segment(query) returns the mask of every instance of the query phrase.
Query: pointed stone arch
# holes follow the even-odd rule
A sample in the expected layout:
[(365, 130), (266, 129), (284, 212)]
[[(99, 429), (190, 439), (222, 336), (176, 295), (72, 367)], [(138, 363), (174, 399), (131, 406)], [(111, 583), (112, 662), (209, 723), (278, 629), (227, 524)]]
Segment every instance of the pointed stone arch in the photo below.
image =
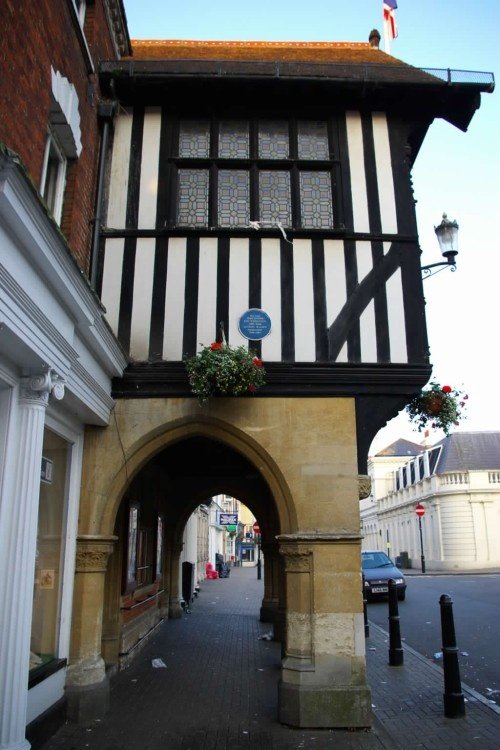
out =
[[(93, 489), (83, 498), (94, 506), (83, 515), (89, 516), (87, 522), (93, 526), (93, 533), (109, 537), (113, 532), (114, 520), (124, 494), (131, 481), (154, 456), (172, 445), (195, 436), (218, 441), (244, 456), (258, 471), (268, 486), (277, 508), (281, 533), (288, 533), (297, 528), (297, 519), (290, 489), (281, 471), (272, 457), (256, 439), (242, 429), (216, 416), (196, 415), (187, 415), (170, 422), (159, 424), (129, 443), (125, 432), (119, 435), (120, 450), (111, 453), (102, 445), (100, 451), (105, 451), (110, 460), (108, 475), (97, 470), (95, 465), (86, 467)], [(90, 529), (80, 529), (85, 533), (91, 533)]]

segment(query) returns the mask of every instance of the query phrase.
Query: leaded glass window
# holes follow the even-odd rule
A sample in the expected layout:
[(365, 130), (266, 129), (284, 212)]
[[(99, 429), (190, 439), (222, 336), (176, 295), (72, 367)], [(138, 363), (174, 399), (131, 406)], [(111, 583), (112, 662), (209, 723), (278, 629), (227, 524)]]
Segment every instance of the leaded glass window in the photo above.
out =
[(249, 125), (248, 121), (227, 120), (220, 122), (219, 131), (219, 157), (224, 158), (234, 158), (247, 159), (249, 156)]
[(331, 173), (324, 171), (300, 171), (300, 199), (302, 226), (306, 228), (333, 228), (333, 211), (331, 181)]
[(286, 171), (266, 170), (262, 170), (259, 174), (259, 199), (260, 221), (266, 224), (275, 224), (279, 221), (285, 226), (292, 226), (290, 172)]
[(251, 221), (258, 221), (264, 229), (275, 227), (279, 221), (286, 228), (329, 230), (335, 228), (342, 220), (338, 214), (339, 202), (336, 198), (336, 174), (339, 167), (332, 155), (336, 153), (336, 128), (327, 120), (246, 119), (236, 116), (229, 119), (208, 118), (202, 119), (187, 118), (178, 120), (178, 136), (172, 150), (169, 167), (176, 179), (172, 179), (174, 194), (167, 207), (167, 227), (208, 228), (248, 228)]
[(177, 223), (182, 226), (208, 226), (209, 171), (205, 169), (179, 169), (178, 174), (178, 200)]
[(179, 156), (190, 158), (205, 158), (209, 156), (210, 150), (210, 126), (208, 121), (186, 120), (180, 121), (179, 136)]
[(263, 121), (259, 123), (259, 157), (265, 159), (285, 159), (289, 158), (289, 129), (287, 121)]
[(298, 121), (298, 155), (299, 159), (316, 160), (329, 160), (329, 152), (327, 123), (324, 121)]
[(250, 183), (248, 170), (233, 170), (221, 169), (218, 173), (218, 224), (221, 226), (249, 226), (250, 216)]

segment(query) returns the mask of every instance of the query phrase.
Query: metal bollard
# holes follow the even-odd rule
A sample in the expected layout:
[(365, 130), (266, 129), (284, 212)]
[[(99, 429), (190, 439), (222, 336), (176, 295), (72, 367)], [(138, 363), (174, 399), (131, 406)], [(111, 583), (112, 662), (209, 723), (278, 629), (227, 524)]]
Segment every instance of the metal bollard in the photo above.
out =
[(401, 666), (404, 662), (404, 657), (401, 643), (400, 628), (400, 622), (398, 606), (397, 586), (394, 580), (390, 578), (388, 586), (389, 612), (389, 666)]
[(364, 628), (365, 638), (370, 638), (370, 631), (368, 622), (367, 611), (367, 601), (365, 589), (365, 579), (363, 574), (362, 577), (362, 588), (363, 604), (364, 624)]
[(452, 601), (450, 595), (442, 594), (440, 599), (442, 643), (444, 678), (444, 715), (448, 718), (455, 718), (465, 715), (465, 702), (461, 687), (460, 675), (453, 614)]

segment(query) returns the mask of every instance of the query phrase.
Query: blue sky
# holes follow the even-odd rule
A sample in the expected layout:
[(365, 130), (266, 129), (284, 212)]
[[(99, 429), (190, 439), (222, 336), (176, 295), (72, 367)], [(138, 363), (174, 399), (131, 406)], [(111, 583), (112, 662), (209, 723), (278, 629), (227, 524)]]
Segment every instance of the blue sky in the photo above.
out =
[[(445, 270), (424, 282), (427, 304), (427, 322), (434, 375), (440, 382), (463, 388), (469, 395), (468, 417), (459, 430), (500, 430), (500, 402), (496, 388), (500, 366), (500, 93), (485, 94), (466, 134), (446, 122), (435, 121), (430, 128), (414, 167), (413, 180), (423, 264), (435, 262), (440, 259), (434, 228), (440, 221), (443, 210), (460, 225), (458, 267), (456, 273)], [(323, 41), (367, 41), (370, 30), (377, 27), (382, 34), (382, 0), (254, 0), (250, 3), (233, 0), (124, 0), (131, 38)], [(398, 0), (397, 21), (400, 35), (391, 44), (391, 54), (415, 66), (492, 72), (500, 79), (500, 0)], [(372, 447), (372, 453), (401, 436), (419, 442), (421, 437), (410, 428), (403, 413), (378, 435)], [(431, 434), (431, 441), (441, 439), (442, 433)]]

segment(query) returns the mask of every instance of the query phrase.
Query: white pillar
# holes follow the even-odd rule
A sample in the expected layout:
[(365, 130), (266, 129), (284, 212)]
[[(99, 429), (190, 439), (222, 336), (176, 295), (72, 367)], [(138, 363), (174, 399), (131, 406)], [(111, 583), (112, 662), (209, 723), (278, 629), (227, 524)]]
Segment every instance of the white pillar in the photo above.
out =
[(48, 372), (22, 381), (17, 412), (17, 433), (11, 437), (15, 442), (15, 450), (9, 451), (12, 468), (10, 473), (8, 465), (5, 471), (11, 474), (11, 480), (4, 484), (5, 493), (2, 499), (1, 523), (3, 527), (1, 536), (4, 541), (2, 557), (6, 564), (3, 568), (1, 577), (0, 608), (0, 734), (0, 750), (25, 750), (31, 746), (25, 736), (33, 593), (41, 467), (45, 414), (49, 396), (52, 391), (57, 399), (63, 398), (64, 389), (60, 380)]

